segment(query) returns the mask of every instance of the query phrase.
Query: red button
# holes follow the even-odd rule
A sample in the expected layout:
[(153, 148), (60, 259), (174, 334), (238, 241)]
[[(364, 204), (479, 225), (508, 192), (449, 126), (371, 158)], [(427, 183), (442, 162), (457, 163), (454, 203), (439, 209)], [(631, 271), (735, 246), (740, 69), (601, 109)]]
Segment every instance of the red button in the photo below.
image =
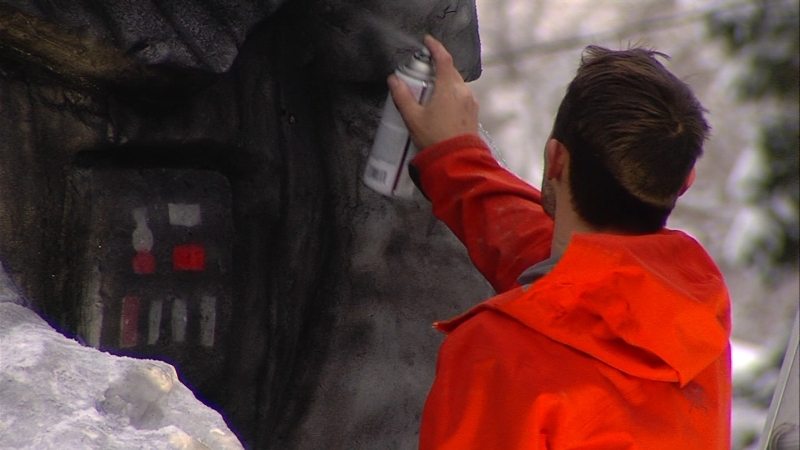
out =
[(205, 250), (203, 244), (184, 244), (182, 245), (178, 245), (173, 248), (173, 268), (177, 271), (203, 271), (205, 268)]
[(151, 274), (155, 272), (155, 264), (156, 264), (154, 256), (148, 252), (142, 252), (136, 254), (133, 259), (133, 269), (136, 274)]

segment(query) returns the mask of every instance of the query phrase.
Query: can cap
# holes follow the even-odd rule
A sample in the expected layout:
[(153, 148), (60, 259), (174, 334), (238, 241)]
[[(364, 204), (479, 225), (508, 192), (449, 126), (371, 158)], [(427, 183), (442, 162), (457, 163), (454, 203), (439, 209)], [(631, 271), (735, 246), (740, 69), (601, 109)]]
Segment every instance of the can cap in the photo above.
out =
[(431, 55), (429, 50), (423, 46), (416, 52), (406, 65), (400, 68), (403, 72), (420, 79), (428, 80), (434, 78), (434, 68), (431, 59)]

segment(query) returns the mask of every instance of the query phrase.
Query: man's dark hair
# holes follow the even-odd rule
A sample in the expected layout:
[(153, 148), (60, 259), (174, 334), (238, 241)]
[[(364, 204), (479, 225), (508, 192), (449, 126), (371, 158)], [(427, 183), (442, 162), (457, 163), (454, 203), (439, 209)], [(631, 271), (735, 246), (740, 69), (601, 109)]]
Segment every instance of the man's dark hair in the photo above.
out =
[(652, 233), (663, 227), (697, 158), (701, 155), (703, 145), (710, 129), (702, 114), (706, 111), (695, 97), (689, 86), (670, 73), (655, 57), (667, 55), (638, 47), (616, 52), (596, 45), (585, 48), (576, 76), (570, 84), (559, 108), (553, 128), (553, 136), (567, 148), (570, 156), (569, 175), (574, 207), (582, 219), (596, 227), (611, 227), (633, 233)]

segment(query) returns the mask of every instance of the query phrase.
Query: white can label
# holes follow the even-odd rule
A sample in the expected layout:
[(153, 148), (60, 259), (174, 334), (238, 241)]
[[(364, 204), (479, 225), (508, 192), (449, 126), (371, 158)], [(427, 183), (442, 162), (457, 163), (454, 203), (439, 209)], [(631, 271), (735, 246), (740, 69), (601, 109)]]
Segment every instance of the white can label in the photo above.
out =
[[(417, 149), (411, 141), (408, 131), (403, 120), (392, 99), (390, 93), (385, 103), (381, 123), (376, 134), (363, 177), (364, 184), (382, 194), (404, 197), (412, 197), (414, 186), (408, 174), (407, 164), (417, 153)], [(432, 91), (429, 83), (411, 78), (404, 74), (396, 73), (408, 85), (413, 95), (422, 103), (429, 97)]]

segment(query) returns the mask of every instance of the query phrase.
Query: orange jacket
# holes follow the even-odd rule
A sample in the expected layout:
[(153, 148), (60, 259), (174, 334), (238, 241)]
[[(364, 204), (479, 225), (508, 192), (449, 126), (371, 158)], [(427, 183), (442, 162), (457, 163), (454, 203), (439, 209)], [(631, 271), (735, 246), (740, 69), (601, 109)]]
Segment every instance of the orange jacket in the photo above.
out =
[(519, 286), (515, 279), (525, 269), (549, 256), (553, 221), (541, 210), (540, 192), (500, 167), (478, 136), (464, 135), (423, 150), (412, 162), (420, 186), (432, 203), (434, 212), (465, 244), (474, 263), (500, 294), (453, 320), (435, 325), (448, 335), (439, 351), (436, 377), (424, 408), (419, 449), (542, 449), (680, 449), (728, 449), (730, 445), (730, 299), (720, 272), (702, 247), (687, 234), (665, 229), (652, 235), (622, 236), (603, 234), (576, 234), (553, 270), (529, 286)]

